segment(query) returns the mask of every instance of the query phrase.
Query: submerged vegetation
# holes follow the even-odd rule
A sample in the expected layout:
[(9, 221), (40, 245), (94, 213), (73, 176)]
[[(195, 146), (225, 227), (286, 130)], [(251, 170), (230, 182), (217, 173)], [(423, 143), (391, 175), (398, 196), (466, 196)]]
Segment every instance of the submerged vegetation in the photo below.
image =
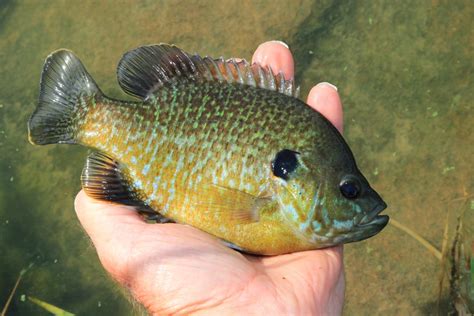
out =
[[(445, 261), (449, 262), (445, 271), (448, 276), (449, 283), (450, 313), (461, 315), (470, 315), (474, 314), (474, 270), (473, 261), (474, 241), (469, 242), (466, 237), (466, 232), (463, 228), (463, 220), (465, 211), (464, 209), (459, 217), (455, 233), (451, 247), (447, 250), (448, 255)], [(443, 283), (445, 282), (440, 281), (440, 296), (443, 291)]]
[[(420, 244), (438, 260), (440, 264), (439, 281), (439, 291), (437, 305), (437, 309), (440, 314), (442, 310), (447, 309), (443, 305), (447, 298), (448, 303), (447, 310), (448, 314), (453, 315), (472, 315), (474, 311), (474, 237), (469, 229), (464, 227), (464, 222), (466, 214), (467, 203), (463, 203), (461, 209), (456, 211), (457, 223), (450, 243), (449, 232), (449, 220), (451, 211), (448, 209), (446, 220), (441, 250), (439, 250), (416, 232), (396, 220), (391, 219), (390, 224), (395, 227), (406, 233)], [(470, 212), (474, 211), (474, 201), (471, 201)]]
[[(75, 315), (63, 309), (32, 296), (21, 295), (20, 301), (25, 301), (25, 297), (30, 301), (36, 305), (56, 316), (73, 316)], [(0, 316), (6, 316), (9, 307), (11, 302), (17, 291), (19, 285), (24, 275), (34, 266), (32, 262), (28, 267), (21, 270), (13, 287), (2, 309)]]

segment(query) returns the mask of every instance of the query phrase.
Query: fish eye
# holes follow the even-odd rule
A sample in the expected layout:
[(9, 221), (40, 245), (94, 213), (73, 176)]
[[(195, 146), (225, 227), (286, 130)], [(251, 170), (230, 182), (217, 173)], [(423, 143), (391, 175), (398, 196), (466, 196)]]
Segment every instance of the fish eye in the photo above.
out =
[(283, 179), (288, 181), (289, 174), (293, 172), (299, 166), (298, 160), (296, 155), (300, 153), (287, 149), (283, 149), (276, 154), (275, 159), (271, 162), (272, 171), (275, 176)]
[(355, 199), (359, 196), (360, 190), (359, 186), (354, 180), (346, 179), (340, 183), (339, 188), (342, 194), (342, 195), (348, 199)]

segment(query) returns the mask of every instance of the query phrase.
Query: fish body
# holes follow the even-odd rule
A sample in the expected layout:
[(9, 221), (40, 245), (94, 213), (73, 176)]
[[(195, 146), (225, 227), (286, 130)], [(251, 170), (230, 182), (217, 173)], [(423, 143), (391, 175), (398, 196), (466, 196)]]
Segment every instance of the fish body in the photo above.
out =
[(83, 186), (87, 194), (98, 199), (137, 206), (142, 211), (154, 213), (176, 222), (192, 225), (221, 239), (234, 248), (250, 253), (272, 255), (326, 247), (367, 238), (379, 232), (387, 224), (388, 218), (377, 214), (387, 206), (357, 169), (352, 153), (341, 135), (324, 117), (296, 98), (293, 82), (272, 74), (271, 70), (241, 62), (192, 56), (175, 47), (163, 44), (142, 47), (125, 54), (120, 63), (118, 73), (119, 83), (125, 91), (143, 100), (136, 102), (127, 102), (108, 98), (100, 90), (80, 62), (71, 52), (64, 50), (53, 53), (46, 61), (42, 76), (39, 105), (29, 121), (29, 140), (36, 144), (59, 143), (77, 143), (97, 150), (88, 159), (82, 175)]

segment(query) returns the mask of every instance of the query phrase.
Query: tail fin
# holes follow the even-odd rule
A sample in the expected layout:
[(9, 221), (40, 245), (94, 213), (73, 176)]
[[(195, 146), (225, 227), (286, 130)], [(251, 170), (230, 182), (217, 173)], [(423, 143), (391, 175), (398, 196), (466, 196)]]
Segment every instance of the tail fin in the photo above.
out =
[(37, 107), (28, 122), (28, 134), (30, 143), (40, 145), (56, 143), (75, 143), (75, 134), (77, 117), (78, 111), (84, 109), (90, 97), (102, 95), (102, 93), (79, 59), (70, 51), (65, 50), (59, 50), (49, 55), (45, 62), (41, 76), (40, 87), (39, 102)]

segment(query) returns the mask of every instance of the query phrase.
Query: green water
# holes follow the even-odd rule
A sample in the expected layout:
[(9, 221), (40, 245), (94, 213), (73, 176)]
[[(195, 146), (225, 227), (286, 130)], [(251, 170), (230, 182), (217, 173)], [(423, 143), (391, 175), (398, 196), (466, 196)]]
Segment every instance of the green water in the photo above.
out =
[[(188, 51), (215, 56), (241, 56), (249, 59), (258, 44), (271, 38), (287, 41), (296, 56), (297, 78), (304, 94), (318, 81), (330, 81), (338, 86), (345, 108), (345, 133), (361, 168), (389, 205), (386, 213), (417, 232), (440, 249), (448, 210), (453, 210), (448, 220), (452, 232), (455, 210), (467, 208), (465, 222), (466, 238), (472, 240), (474, 223), (473, 196), (474, 117), (473, 113), (474, 7), (472, 1), (280, 1), (247, 3), (228, 1), (218, 4), (211, 1), (139, 1), (131, 5), (108, 2), (52, 1), (48, 5), (31, 0), (18, 2), (1, 0), (0, 8), (0, 305), (5, 301), (21, 269), (34, 262), (34, 266), (24, 275), (7, 315), (45, 314), (36, 305), (21, 300), (21, 294), (34, 296), (78, 314), (129, 315), (134, 309), (122, 291), (113, 283), (102, 269), (92, 246), (80, 227), (73, 210), (73, 199), (80, 187), (78, 180), (87, 150), (74, 146), (56, 146), (34, 147), (27, 142), (26, 122), (35, 105), (43, 60), (51, 51), (64, 47), (75, 50), (107, 95), (124, 98), (115, 80), (115, 65), (124, 52), (140, 45), (161, 42), (174, 43)], [(345, 311), (346, 315), (375, 313), (396, 314), (429, 314), (437, 307), (439, 261), (411, 237), (389, 225), (382, 233), (366, 241), (346, 246), (345, 257), (347, 285)]]

